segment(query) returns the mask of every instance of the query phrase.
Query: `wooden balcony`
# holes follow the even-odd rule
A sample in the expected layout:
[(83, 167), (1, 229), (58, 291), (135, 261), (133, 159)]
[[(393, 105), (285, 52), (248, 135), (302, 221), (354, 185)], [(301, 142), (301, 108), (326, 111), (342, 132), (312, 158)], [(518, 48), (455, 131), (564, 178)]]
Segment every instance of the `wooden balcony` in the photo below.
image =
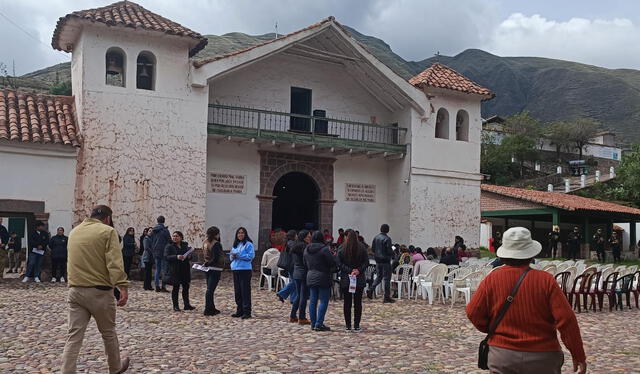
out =
[(396, 125), (382, 125), (350, 121), (319, 116), (312, 116), (241, 107), (213, 104), (209, 104), (208, 111), (208, 134), (223, 137), (230, 141), (234, 139), (258, 143), (268, 143), (273, 146), (287, 145), (292, 148), (308, 149), (317, 152), (330, 152), (338, 154), (348, 153), (354, 155), (360, 154), (390, 158), (403, 157), (406, 152), (406, 129)]

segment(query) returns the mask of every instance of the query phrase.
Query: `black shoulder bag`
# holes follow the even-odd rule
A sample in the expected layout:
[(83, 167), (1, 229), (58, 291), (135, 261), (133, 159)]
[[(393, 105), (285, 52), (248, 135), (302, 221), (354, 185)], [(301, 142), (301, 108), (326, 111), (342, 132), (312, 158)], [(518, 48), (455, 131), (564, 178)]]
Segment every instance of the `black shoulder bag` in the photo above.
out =
[(488, 364), (488, 358), (489, 348), (488, 341), (495, 332), (496, 328), (503, 318), (512, 303), (515, 296), (523, 280), (528, 272), (532, 268), (527, 268), (522, 274), (519, 278), (515, 285), (510, 294), (506, 299), (495, 320), (491, 324), (487, 335), (484, 340), (480, 342), (479, 349), (478, 366), (480, 369), (487, 370), (489, 369)]

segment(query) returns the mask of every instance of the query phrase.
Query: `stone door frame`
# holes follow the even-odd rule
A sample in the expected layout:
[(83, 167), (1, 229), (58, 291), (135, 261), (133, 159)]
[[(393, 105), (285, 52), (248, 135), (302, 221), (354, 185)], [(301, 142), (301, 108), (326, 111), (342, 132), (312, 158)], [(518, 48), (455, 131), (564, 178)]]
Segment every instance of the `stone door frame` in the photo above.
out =
[(259, 226), (258, 251), (262, 252), (268, 248), (269, 242), (269, 234), (272, 229), (272, 211), (274, 196), (273, 191), (276, 184), (280, 178), (291, 172), (300, 172), (306, 174), (316, 183), (319, 193), (318, 207), (319, 211), (319, 229), (333, 231), (333, 207), (335, 203), (334, 196), (334, 163), (337, 159), (267, 151), (259, 151), (260, 157), (260, 194), (256, 196), (259, 200)]

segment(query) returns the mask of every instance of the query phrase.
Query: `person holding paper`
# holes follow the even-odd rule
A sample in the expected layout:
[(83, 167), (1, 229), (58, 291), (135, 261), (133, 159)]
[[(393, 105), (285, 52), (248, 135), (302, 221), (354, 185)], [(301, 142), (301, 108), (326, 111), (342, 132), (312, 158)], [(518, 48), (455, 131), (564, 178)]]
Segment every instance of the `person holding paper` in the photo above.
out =
[(358, 238), (354, 231), (350, 229), (346, 231), (346, 243), (339, 250), (337, 256), (338, 267), (340, 274), (340, 286), (342, 290), (344, 304), (343, 309), (346, 327), (346, 331), (350, 331), (352, 327), (351, 320), (351, 309), (353, 304), (354, 313), (353, 326), (355, 332), (361, 331), (360, 324), (362, 313), (362, 303), (363, 291), (366, 283), (365, 274), (367, 268), (369, 264), (367, 249), (363, 244), (358, 241)]
[(194, 310), (189, 301), (189, 292), (191, 276), (191, 267), (189, 261), (193, 250), (188, 247), (188, 243), (184, 241), (184, 236), (180, 231), (176, 231), (172, 234), (171, 243), (167, 244), (164, 251), (164, 256), (169, 266), (170, 276), (172, 283), (172, 294), (173, 310), (179, 312), (178, 296), (180, 291), (180, 286), (182, 286), (182, 295), (184, 306), (184, 310)]
[(27, 271), (22, 282), (25, 283), (29, 281), (33, 276), (36, 283), (40, 283), (40, 277), (43, 260), (47, 246), (49, 242), (49, 234), (45, 229), (45, 224), (40, 221), (36, 221), (36, 230), (31, 235), (29, 239), (29, 245), (31, 249), (28, 254), (27, 263)]
[(220, 241), (220, 232), (219, 228), (212, 226), (207, 229), (207, 238), (203, 244), (204, 256), (205, 261), (204, 266), (209, 268), (206, 274), (207, 282), (207, 287), (205, 295), (205, 305), (204, 316), (210, 316), (220, 314), (220, 310), (216, 309), (214, 299), (214, 293), (220, 279), (224, 264), (224, 253)]
[(231, 315), (232, 317), (246, 319), (252, 318), (251, 314), (252, 310), (251, 299), (251, 287), (252, 261), (255, 256), (255, 252), (253, 242), (249, 237), (247, 231), (243, 226), (236, 230), (233, 246), (230, 253), (231, 269), (233, 273), (235, 300), (237, 308), (235, 313)]

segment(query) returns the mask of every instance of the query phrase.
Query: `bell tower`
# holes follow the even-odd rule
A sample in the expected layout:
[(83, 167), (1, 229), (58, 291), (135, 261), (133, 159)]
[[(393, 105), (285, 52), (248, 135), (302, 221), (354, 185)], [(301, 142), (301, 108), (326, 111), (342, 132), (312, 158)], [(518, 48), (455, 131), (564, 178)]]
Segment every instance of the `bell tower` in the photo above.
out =
[(54, 32), (52, 44), (54, 48), (72, 53), (72, 86), (82, 142), (79, 154), (75, 195), (75, 221), (83, 220), (93, 205), (101, 203), (112, 206), (116, 228), (122, 232), (129, 226), (139, 229), (154, 224), (157, 215), (164, 215), (171, 229), (183, 231), (190, 242), (203, 232), (206, 201), (206, 120), (208, 87), (195, 88), (190, 85), (190, 57), (206, 46), (207, 38), (129, 1), (122, 1), (105, 7), (74, 12), (60, 18)]

